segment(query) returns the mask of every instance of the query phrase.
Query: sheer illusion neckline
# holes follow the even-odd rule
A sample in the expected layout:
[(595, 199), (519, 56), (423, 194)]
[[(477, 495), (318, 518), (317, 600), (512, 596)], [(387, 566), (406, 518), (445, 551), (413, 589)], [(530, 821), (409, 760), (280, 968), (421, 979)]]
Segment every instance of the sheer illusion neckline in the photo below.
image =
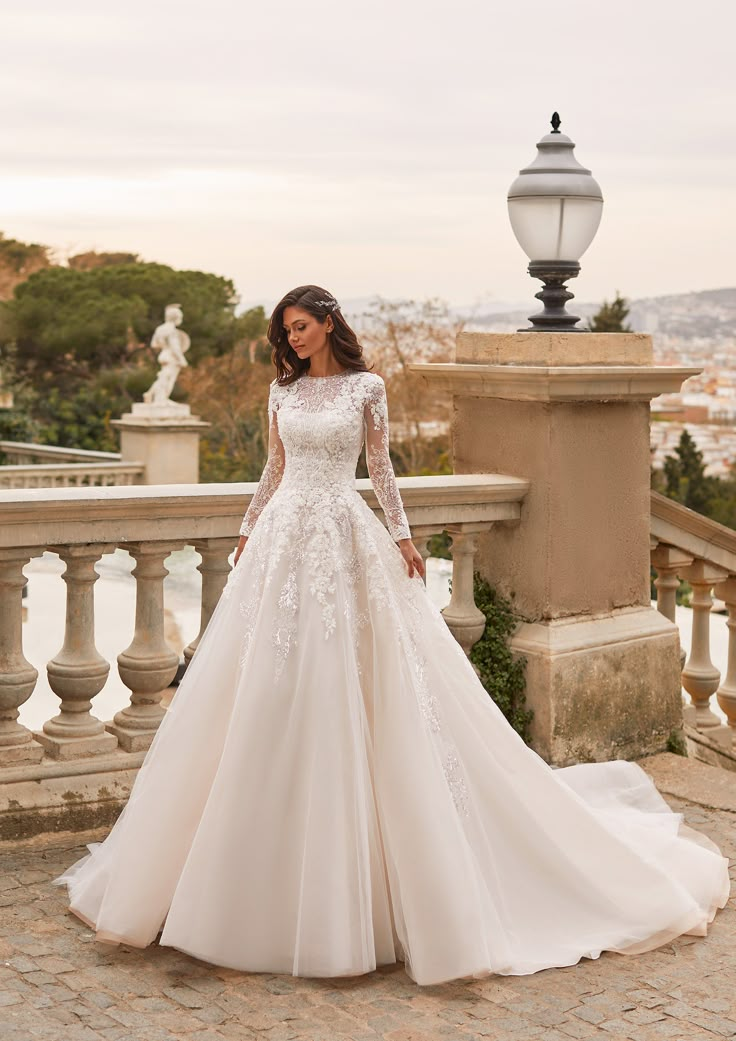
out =
[(352, 370), (346, 369), (338, 373), (325, 376), (312, 376), (307, 372), (303, 374), (309, 379), (327, 379), (336, 378), (343, 375)]

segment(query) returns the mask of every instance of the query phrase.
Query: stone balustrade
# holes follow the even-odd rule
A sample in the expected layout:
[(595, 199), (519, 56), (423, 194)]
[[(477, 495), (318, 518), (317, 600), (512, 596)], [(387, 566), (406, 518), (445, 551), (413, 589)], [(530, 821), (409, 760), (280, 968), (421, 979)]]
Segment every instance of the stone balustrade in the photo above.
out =
[(120, 453), (72, 448), (58, 446), (6, 440), (0, 440), (0, 454), (12, 464), (27, 465), (44, 462), (49, 463), (110, 463), (122, 461)]
[[(651, 565), (656, 573), (657, 606), (660, 612), (672, 621), (676, 621), (676, 595), (682, 580), (692, 587), (692, 631), (690, 648), (681, 650), (682, 685), (692, 701), (685, 713), (685, 720), (727, 753), (733, 754), (736, 729), (736, 532), (705, 517), (656, 492), (651, 492)], [(711, 660), (711, 622), (714, 597), (725, 603), (728, 614), (728, 660), (725, 677)], [(729, 722), (726, 727), (710, 707), (713, 694)]]
[(113, 462), (87, 464), (83, 463), (19, 465), (0, 466), (0, 489), (21, 489), (67, 487), (103, 487), (136, 485), (142, 483), (144, 475), (144, 468), (142, 464), (134, 463)]
[(96, 451), (5, 440), (0, 440), (0, 454), (6, 462), (0, 466), (0, 490), (64, 487), (104, 487), (137, 485), (145, 482), (145, 467), (141, 461), (123, 461), (119, 453)]
[[(256, 486), (252, 484), (219, 484), (0, 491), (0, 597), (0, 781), (0, 838), (52, 829), (86, 827), (112, 819), (126, 799), (135, 774), (163, 716), (162, 696), (178, 671), (179, 658), (165, 641), (163, 581), (167, 574), (166, 561), (173, 550), (192, 545), (199, 554), (202, 583), (200, 631), (183, 652), (189, 661), (216, 605), (228, 575), (242, 517)], [(502, 475), (401, 478), (399, 484), (416, 546), (426, 558), (429, 537), (444, 530), (451, 534), (453, 558), (452, 598), (444, 613), (449, 627), (467, 653), (481, 635), (486, 621), (473, 600), (473, 572), (479, 537), (497, 523), (518, 522), (529, 485), (526, 480)], [(50, 686), (61, 702), (58, 713), (34, 733), (18, 723), (19, 710), (33, 694), (38, 673), (23, 654), (21, 595), (26, 582), (23, 567), (46, 550), (57, 553), (66, 566), (66, 616), (63, 646), (47, 665)], [(94, 716), (94, 700), (106, 683), (110, 665), (96, 649), (94, 627), (95, 563), (119, 546), (128, 550), (135, 560), (136, 599), (133, 641), (116, 656), (119, 675), (130, 691), (130, 703), (107, 722)], [(371, 483), (362, 479), (356, 485), (370, 507), (380, 511)]]

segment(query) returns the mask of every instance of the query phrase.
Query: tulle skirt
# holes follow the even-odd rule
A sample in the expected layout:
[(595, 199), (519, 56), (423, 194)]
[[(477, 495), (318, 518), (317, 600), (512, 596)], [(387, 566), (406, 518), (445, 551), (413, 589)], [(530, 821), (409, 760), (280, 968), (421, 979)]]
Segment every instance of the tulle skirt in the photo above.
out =
[(108, 837), (54, 881), (69, 887), (70, 908), (105, 941), (143, 947), (156, 940), (205, 961), (242, 970), (330, 977), (360, 974), (399, 960), (419, 985), (490, 974), (526, 974), (599, 956), (603, 949), (631, 954), (656, 947), (685, 932), (700, 936), (729, 895), (728, 863), (713, 842), (684, 826), (640, 767), (625, 760), (552, 769), (519, 738), (490, 699), (418, 577), (409, 578), (397, 546), (357, 493), (346, 499), (342, 512), (317, 526), (280, 505), (277, 492), (260, 518), (142, 765), (127, 804)]

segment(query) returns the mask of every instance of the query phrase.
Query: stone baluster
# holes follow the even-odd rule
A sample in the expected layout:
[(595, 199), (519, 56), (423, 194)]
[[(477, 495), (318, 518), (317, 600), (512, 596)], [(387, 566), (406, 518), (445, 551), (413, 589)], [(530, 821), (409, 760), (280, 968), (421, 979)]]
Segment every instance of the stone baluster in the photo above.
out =
[(714, 590), (716, 595), (725, 601), (728, 611), (727, 627), (729, 632), (727, 673), (725, 677), (717, 691), (717, 702), (727, 717), (729, 726), (736, 735), (736, 576), (730, 574), (725, 581), (716, 585)]
[(184, 650), (185, 663), (188, 665), (203, 635), (218, 602), (230, 571), (229, 557), (237, 543), (231, 538), (213, 538), (194, 541), (193, 545), (202, 558), (197, 568), (202, 577), (200, 631), (197, 636)]
[(693, 563), (693, 557), (675, 547), (661, 543), (651, 552), (651, 563), (658, 573), (654, 582), (657, 592), (657, 609), (672, 622), (676, 622), (676, 596), (679, 585), (679, 575), (682, 570)]
[(480, 525), (470, 524), (449, 524), (446, 529), (452, 538), (452, 586), (450, 603), (443, 609), (442, 613), (452, 633), (467, 655), (483, 633), (487, 619), (474, 603), (474, 563), (477, 550), (478, 533), (488, 530), (488, 523)]
[[(679, 575), (683, 569), (693, 563), (693, 557), (681, 550), (668, 544), (661, 543), (654, 546), (650, 555), (651, 563), (658, 573), (654, 583), (657, 593), (657, 610), (676, 625), (676, 597), (680, 582)], [(686, 657), (686, 650), (680, 643), (680, 669), (684, 669)]]
[(695, 726), (701, 729), (720, 726), (721, 722), (709, 707), (710, 698), (719, 686), (720, 672), (712, 663), (710, 656), (710, 617), (713, 600), (711, 590), (715, 584), (726, 579), (728, 575), (725, 570), (702, 559), (696, 559), (692, 564), (681, 571), (681, 576), (689, 582), (693, 589), (692, 608), (692, 641), (690, 655), (682, 672), (682, 682), (691, 699), (694, 711), (692, 715)]
[(165, 711), (160, 705), (162, 694), (175, 676), (178, 666), (178, 656), (167, 644), (164, 637), (163, 581), (168, 573), (163, 561), (180, 545), (171, 543), (127, 543), (126, 548), (137, 561), (132, 573), (136, 579), (136, 604), (134, 637), (130, 645), (117, 659), (120, 677), (131, 692), (131, 704), (115, 715), (112, 723), (107, 724), (107, 730), (116, 736), (122, 748), (128, 751), (144, 750), (149, 747)]
[(0, 765), (19, 763), (38, 763), (43, 756), (43, 747), (34, 740), (32, 733), (18, 722), (19, 710), (34, 690), (38, 672), (24, 657), (22, 649), (22, 592), (27, 580), (22, 570), (32, 557), (41, 552), (37, 547), (0, 548), (0, 592), (2, 607), (0, 611)]
[(67, 585), (65, 634), (62, 648), (47, 666), (49, 685), (61, 701), (60, 713), (46, 723), (36, 737), (54, 759), (69, 759), (110, 752), (117, 747), (116, 737), (105, 731), (105, 724), (90, 713), (91, 701), (104, 687), (111, 666), (96, 650), (94, 634), (94, 585), (98, 578), (95, 564), (103, 554), (114, 550), (114, 545), (51, 546), (67, 566), (62, 577)]

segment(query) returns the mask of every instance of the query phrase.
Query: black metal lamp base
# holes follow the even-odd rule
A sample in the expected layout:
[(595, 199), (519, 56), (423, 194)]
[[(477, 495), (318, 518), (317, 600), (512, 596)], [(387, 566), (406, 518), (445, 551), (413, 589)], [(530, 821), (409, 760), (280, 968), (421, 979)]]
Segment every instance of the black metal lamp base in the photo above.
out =
[(545, 285), (534, 297), (543, 303), (544, 310), (528, 317), (532, 325), (517, 331), (564, 332), (583, 332), (583, 329), (576, 328), (576, 323), (580, 322), (580, 317), (568, 313), (565, 308), (566, 303), (575, 297), (564, 284), (568, 279), (577, 277), (581, 269), (578, 262), (553, 261), (549, 262), (534, 261), (529, 264), (528, 271), (532, 277), (540, 279)]

